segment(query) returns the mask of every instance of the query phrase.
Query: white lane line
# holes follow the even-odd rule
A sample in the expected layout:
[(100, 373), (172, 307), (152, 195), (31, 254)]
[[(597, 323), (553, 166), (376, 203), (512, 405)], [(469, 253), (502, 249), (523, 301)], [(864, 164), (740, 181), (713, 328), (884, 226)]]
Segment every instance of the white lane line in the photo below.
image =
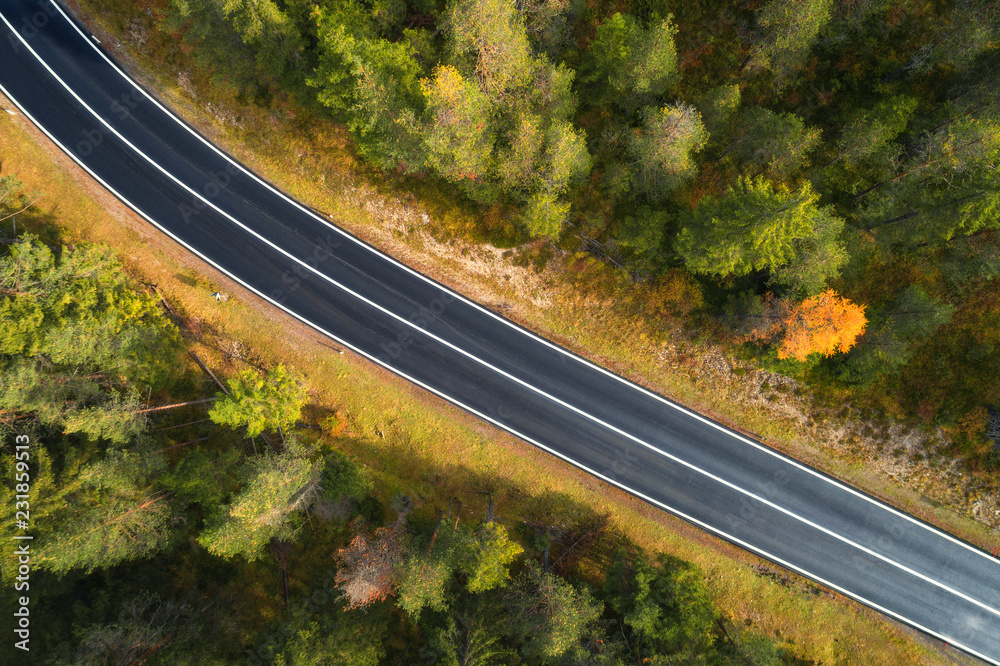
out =
[(310, 321), (269, 297), (230, 272), (174, 234), (119, 193), (78, 158), (44, 127), (0, 84), (0, 91), (14, 103), (28, 119), (68, 156), (118, 199), (166, 235), (217, 270), (259, 297), (314, 329), (385, 369), (529, 443), (602, 480), (632, 495), (640, 498), (764, 558), (787, 568), (933, 636), (990, 663), (1000, 666), (1000, 662), (978, 652), (967, 646), (884, 607), (856, 593), (841, 587), (825, 579), (726, 532), (629, 487), (594, 470), (531, 438), (392, 366)]
[(700, 468), (578, 408), (497, 367), (423, 328), (354, 291), (311, 266), (251, 229), (182, 182), (127, 140), (65, 83), (14, 28), (0, 11), (0, 18), (36, 59), (67, 92), (114, 135), (161, 173), (235, 225), (284, 256), (343, 291), (373, 308), (496, 373), (581, 416), (654, 452), (780, 512), (796, 520), (897, 568), (1000, 616), (1000, 611), (928, 576), (856, 542), (707, 471)]
[[(659, 448), (565, 401), (550, 394), (430, 332), (344, 285), (301, 260), (245, 225), (175, 177), (126, 139), (67, 85), (26, 41), (18, 34), (19, 39), (40, 64), (94, 117), (133, 151), (171, 180), (242, 230), (337, 288), (404, 325), (505, 378), (579, 415), (668, 459), (792, 518), (850, 546), (944, 590), (999, 616), (1000, 611), (926, 575), (816, 523), (798, 514)], [(13, 27), (0, 11), (0, 18), (13, 32)]]
[[(943, 531), (835, 479), (736, 432), (606, 369), (489, 310), (478, 303), (424, 275), (338, 227), (278, 189), (213, 144), (160, 102), (135, 81), (101, 50), (91, 45), (95, 51), (127, 82), (179, 125), (224, 159), (233, 165), (259, 184), (311, 217), (384, 260), (389, 262), (431, 285), (443, 290), (470, 306), (523, 334), (664, 404), (778, 459), (902, 518), (938, 536), (946, 539), (996, 564), (1000, 562), (984, 551)], [(50, 0), (55, 8), (71, 26), (78, 33), (90, 44), (80, 27), (68, 16), (57, 2)]]

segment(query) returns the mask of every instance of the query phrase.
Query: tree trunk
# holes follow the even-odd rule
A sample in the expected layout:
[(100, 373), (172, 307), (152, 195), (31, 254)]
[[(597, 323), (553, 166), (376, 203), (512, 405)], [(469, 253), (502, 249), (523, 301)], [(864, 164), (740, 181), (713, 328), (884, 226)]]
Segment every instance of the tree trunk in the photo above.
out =
[(136, 412), (138, 414), (146, 413), (171, 409), (186, 406), (206, 403), (218, 400), (218, 397), (210, 397), (196, 400), (149, 408), (143, 409)]
[(429, 554), (435, 543), (439, 528), (444, 516), (444, 510), (441, 510), (437, 519), (433, 533), (429, 544), (425, 552), (425, 556)]
[(214, 374), (194, 351), (189, 350), (189, 353), (198, 364), (214, 381), (219, 387), (225, 395), (228, 395), (229, 391), (218, 379)]

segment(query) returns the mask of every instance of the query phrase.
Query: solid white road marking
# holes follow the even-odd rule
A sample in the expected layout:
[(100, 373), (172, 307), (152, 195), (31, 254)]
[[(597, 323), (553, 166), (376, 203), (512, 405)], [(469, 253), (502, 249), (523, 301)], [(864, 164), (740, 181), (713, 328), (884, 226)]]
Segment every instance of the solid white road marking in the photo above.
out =
[[(461, 294), (437, 282), (343, 230), (281, 191), (234, 159), (205, 138), (137, 83), (101, 50), (95, 47), (95, 51), (130, 85), (192, 135), (259, 184), (316, 220), (358, 245), (420, 279), (447, 292), (472, 307), (523, 334), (662, 403), (759, 450), (900, 517), (930, 532), (936, 536), (944, 538), (995, 563), (1000, 563), (985, 552), (884, 502), (875, 499), (836, 479), (824, 474), (670, 400), (600, 366), (495, 313)], [(50, 0), (56, 9), (77, 33), (86, 38), (82, 30), (64, 11), (58, 3)]]
[[(349, 288), (295, 256), (253, 230), (188, 186), (131, 143), (69, 87), (23, 38), (18, 34), (19, 39), (38, 61), (81, 105), (113, 134), (133, 151), (179, 186), (238, 227), (281, 254), (346, 293), (388, 316), (492, 371), (581, 416), (652, 451), (735, 491), (753, 499), (850, 546), (1000, 616), (1000, 611), (886, 556), (853, 541), (798, 514), (657, 447), (589, 413), (546, 392), (436, 335)], [(0, 11), (0, 18), (13, 30), (6, 17)]]
[[(469, 353), (415, 325), (415, 324), (386, 309), (344, 286), (324, 274), (317, 271), (304, 262), (298, 259), (265, 238), (254, 232), (238, 221), (230, 215), (216, 206), (187, 186), (178, 179), (161, 167), (153, 160), (128, 141), (104, 119), (99, 115), (76, 94), (51, 68), (25, 41), (13, 28), (4, 15), (0, 12), (0, 17), (8, 27), (22, 42), (34, 56), (42, 66), (46, 68), (53, 77), (85, 108), (100, 122), (107, 127), (110, 132), (116, 136), (126, 145), (149, 162), (153, 166), (178, 185), (194, 196), (200, 199), (221, 215), (260, 240), (280, 253), (310, 270), (340, 289), (360, 300), (390, 316), (398, 320), (405, 325), (409, 326), (429, 337), (450, 348), (461, 354), (466, 356), (476, 362), (513, 381), (566, 408), (579, 414), (585, 418), (589, 419), (600, 425), (621, 435), (649, 449), (697, 472), (717, 482), (727, 486), (738, 492), (742, 493), (785, 514), (833, 537), (872, 556), (882, 560), (930, 583), (942, 589), (955, 595), (996, 614), (1000, 615), (1000, 611), (995, 610), (989, 606), (967, 596), (962, 593), (912, 570), (905, 566), (866, 548), (852, 541), (816, 524), (811, 521), (758, 496), (750, 492), (712, 474), (706, 471), (701, 469), (696, 466), (659, 449), (599, 419), (555, 397), (550, 395), (539, 389), (518, 378), (513, 376), (508, 373)], [(250, 287), (237, 278), (234, 277), (210, 260), (203, 256), (185, 243), (180, 240), (151, 219), (141, 211), (115, 192), (115, 190), (97, 176), (70, 152), (68, 151), (45, 130), (39, 126), (55, 143), (75, 161), (82, 166), (94, 177), (124, 202), (138, 212), (145, 218), (177, 241), (218, 269), (255, 293), (278, 306), (285, 311), (332, 338), (337, 340), (366, 357), (373, 360), (396, 373), (421, 386), (426, 389), (431, 391), (438, 395), (481, 417), (524, 439), (541, 448), (568, 461), (577, 466), (609, 482), (611, 481), (599, 473), (594, 472), (562, 455), (535, 441), (518, 433), (512, 429), (497, 422), (494, 419), (487, 417), (455, 400), (443, 394), (408, 376), (396, 369), (371, 357), (367, 354), (361, 351), (356, 349), (352, 346), (314, 324), (290, 311), (286, 308), (259, 293), (256, 289)], [(641, 493), (628, 489), (631, 493), (655, 504), (663, 506), (672, 512), (700, 525), (702, 525), (700, 522), (681, 512), (675, 510), (647, 497)], [(517, 328), (532, 336), (561, 351), (566, 351), (541, 338), (539, 338), (525, 329)], [(654, 394), (649, 394), (672, 406), (680, 409), (690, 414), (687, 410), (673, 404)], [(631, 383), (605, 370), (599, 366), (592, 366), (606, 373), (631, 385)], [(333, 227), (335, 229), (353, 240), (356, 240), (341, 230)], [(445, 291), (451, 291), (441, 285), (431, 283)], [(581, 359), (570, 353), (570, 355), (590, 365), (594, 365), (583, 359)], [(711, 530), (720, 534), (726, 534), (720, 530), (710, 528)], [(717, 425), (710, 421), (706, 421), (699, 417), (699, 419), (704, 421), (709, 424), (718, 427)], [(28, 115), (24, 108), (15, 101), (19, 108)], [(748, 443), (755, 444), (752, 440), (746, 440), (745, 438), (739, 437)], [(827, 585), (823, 580), (813, 575), (812, 577)], [(626, 487), (615, 482), (611, 482), (615, 485), (626, 489)], [(781, 560), (769, 555), (771, 559), (781, 562)], [(455, 294), (464, 301), (468, 301), (459, 294)], [(501, 321), (508, 323), (505, 319), (494, 316)], [(728, 434), (734, 434), (726, 429), (722, 430)], [(635, 386), (647, 393), (650, 393), (641, 387)], [(739, 541), (730, 535), (725, 537)], [(961, 542), (957, 542), (959, 543), (971, 549), (968, 545)], [(27, 116), (37, 125), (38, 125), (31, 116)], [(977, 553), (984, 554), (980, 551), (973, 549)], [(750, 547), (751, 550), (757, 551), (758, 549)], [(866, 601), (864, 601), (870, 605), (877, 606)], [(242, 169), (242, 165), (236, 164), (240, 168)], [(484, 312), (490, 312), (482, 308)], [(699, 415), (691, 414), (696, 417)], [(795, 567), (790, 567), (797, 570)], [(906, 518), (905, 514), (902, 515)], [(473, 305), (479, 306), (473, 303)], [(929, 527), (925, 525), (923, 527)], [(853, 596), (849, 594), (847, 596)], [(894, 613), (888, 613), (894, 615)], [(311, 213), (310, 211), (305, 211)]]
[(747, 550), (798, 573), (933, 636), (988, 662), (1000, 666), (999, 662), (920, 624), (825, 579), (728, 533), (648, 496), (585, 466), (481, 412), (401, 371), (349, 343), (284, 306), (251, 286), (178, 237), (120, 194), (70, 151), (31, 115), (1, 84), (0, 89), (22, 112), (28, 119), (68, 156), (118, 199), (176, 242), (217, 270), (259, 297), (323, 334), (389, 371), (529, 443), (602, 480), (723, 538)]

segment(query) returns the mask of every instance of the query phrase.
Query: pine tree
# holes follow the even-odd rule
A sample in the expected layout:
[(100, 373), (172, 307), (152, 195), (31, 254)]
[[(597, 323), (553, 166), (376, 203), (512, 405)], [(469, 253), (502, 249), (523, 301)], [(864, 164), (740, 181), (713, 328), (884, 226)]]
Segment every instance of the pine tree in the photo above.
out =
[(144, 593), (123, 603), (116, 621), (89, 626), (82, 633), (77, 654), (79, 664), (141, 664), (155, 655), (157, 659), (170, 660), (181, 660), (190, 654), (191, 645), (198, 637), (198, 612), (183, 603), (161, 599), (158, 595)]
[(910, 247), (925, 244), (940, 244), (956, 235), (970, 235), (983, 229), (1000, 228), (1000, 145), (1000, 121), (972, 116), (961, 116), (924, 136), (915, 155), (904, 164), (902, 172), (887, 183), (880, 183), (866, 191), (877, 190), (863, 209), (862, 216), (882, 238)]
[[(307, 664), (336, 664), (344, 666), (379, 666), (386, 663), (387, 644), (391, 635), (390, 628), (398, 627), (398, 620), (392, 615), (382, 612), (350, 611), (340, 599), (331, 599), (325, 603), (317, 604), (306, 603), (291, 611), (281, 631), (282, 635), (289, 637), (282, 650), (273, 661), (276, 666), (299, 666)], [(325, 593), (317, 598), (327, 598)]]
[(529, 660), (548, 661), (563, 655), (579, 642), (587, 628), (601, 616), (603, 604), (595, 599), (587, 588), (578, 589), (568, 582), (549, 572), (543, 571), (537, 563), (530, 561), (506, 594), (507, 612), (518, 631), (526, 639), (521, 651)]
[(250, 562), (264, 556), (265, 548), (272, 538), (288, 538), (293, 531), (290, 519), (295, 512), (305, 509), (319, 496), (321, 465), (310, 460), (303, 449), (294, 440), (289, 439), (286, 450), (279, 454), (265, 454), (251, 461), (246, 469), (242, 487), (227, 505), (220, 505), (206, 522), (206, 526), (198, 538), (200, 544), (215, 555), (229, 558), (241, 555)]
[(857, 111), (847, 120), (842, 134), (837, 144), (837, 155), (834, 161), (843, 159), (852, 164), (871, 155), (893, 140), (903, 132), (918, 104), (915, 98), (902, 95), (898, 95), (882, 101), (871, 109)]
[(883, 374), (892, 373), (906, 364), (920, 343), (926, 340), (937, 328), (950, 322), (956, 307), (931, 296), (920, 285), (911, 285), (887, 305), (868, 311), (870, 322), (864, 335), (843, 361), (841, 375), (847, 381), (865, 386), (870, 384)]
[(123, 444), (142, 431), (146, 423), (139, 412), (138, 390), (163, 387), (173, 371), (170, 364), (177, 339), (176, 328), (161, 314), (156, 299), (132, 289), (119, 263), (103, 248), (85, 245), (62, 249), (59, 257), (33, 237), (25, 236), (0, 263), (0, 412), (29, 416), (44, 424)]
[(711, 89), (698, 100), (697, 104), (704, 124), (709, 134), (713, 136), (722, 132), (727, 127), (739, 108), (741, 101), (741, 92), (739, 86), (734, 84), (724, 84)]
[(246, 428), (247, 437), (255, 437), (264, 432), (290, 428), (296, 422), (307, 399), (306, 391), (297, 378), (289, 374), (284, 365), (280, 364), (263, 376), (253, 369), (244, 370), (237, 377), (227, 381), (229, 392), (220, 397), (209, 412), (209, 417), (217, 424)]
[(791, 113), (778, 114), (761, 107), (752, 107), (742, 113), (737, 124), (735, 141), (722, 153), (742, 166), (749, 177), (754, 178), (764, 175), (776, 180), (786, 180), (807, 164), (807, 156), (819, 143), (821, 134), (818, 129), (807, 127), (802, 119)]
[(630, 111), (645, 101), (654, 101), (668, 92), (679, 76), (674, 36), (677, 30), (670, 17), (644, 30), (631, 16), (616, 13), (598, 27), (595, 37), (588, 48), (582, 68), (586, 73), (580, 80), (592, 85), (601, 103), (614, 102)]
[(759, 11), (758, 22), (763, 35), (754, 48), (752, 58), (754, 65), (772, 70), (776, 84), (779, 88), (789, 83), (794, 75), (804, 66), (806, 58), (820, 33), (830, 18), (833, 0), (772, 0)]
[(298, 68), (303, 46), (302, 36), (293, 22), (277, 3), (272, 0), (172, 0), (179, 17), (193, 21), (211, 22), (215, 17), (221, 17), (235, 32), (243, 43), (251, 48), (255, 55), (258, 70), (269, 77), (282, 77)]
[(421, 170), (425, 158), (421, 143), (419, 118), (423, 102), (418, 81), (420, 70), (412, 44), (406, 41), (392, 42), (375, 36), (363, 19), (344, 9), (336, 13), (319, 12), (319, 63), (307, 83), (318, 90), (317, 97), (319, 101), (345, 119), (360, 153), (367, 159), (384, 169)]
[(57, 496), (45, 500), (51, 503), (46, 533), (41, 537), (37, 561), (39, 567), (60, 575), (72, 570), (90, 571), (101, 568), (108, 568), (125, 561), (149, 557), (166, 547), (175, 536), (172, 529), (179, 519), (170, 493), (158, 488), (155, 479), (165, 465), (163, 454), (143, 448), (130, 450), (109, 450), (103, 458), (74, 469), (72, 465), (64, 469)]
[(689, 662), (708, 652), (713, 644), (714, 609), (699, 571), (690, 564), (662, 553), (651, 563), (643, 553), (630, 556), (619, 550), (606, 576), (603, 592), (613, 610), (621, 617), (630, 632), (629, 640), (637, 654), (652, 657), (657, 654), (669, 654), (681, 661)]

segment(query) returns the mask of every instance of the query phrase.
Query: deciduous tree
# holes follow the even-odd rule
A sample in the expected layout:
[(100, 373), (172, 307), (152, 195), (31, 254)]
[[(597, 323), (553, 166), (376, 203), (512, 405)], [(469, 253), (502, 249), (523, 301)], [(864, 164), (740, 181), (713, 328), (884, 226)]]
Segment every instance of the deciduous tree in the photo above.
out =
[(489, 100), (474, 82), (467, 81), (454, 66), (441, 66), (436, 70), (434, 78), (420, 80), (426, 104), (427, 122), (423, 135), (427, 154), (428, 165), (444, 177), (455, 182), (470, 179), (484, 178), (491, 171), (496, 134), (492, 123), (493, 109)]
[(632, 136), (631, 149), (636, 168), (635, 183), (638, 189), (654, 200), (659, 200), (670, 191), (680, 186), (695, 175), (697, 169), (692, 155), (703, 148), (708, 138), (699, 113), (694, 107), (682, 103), (657, 109), (647, 109), (642, 127)]
[(796, 306), (790, 308), (782, 323), (786, 333), (778, 351), (778, 357), (782, 359), (792, 357), (804, 362), (810, 354), (817, 353), (824, 356), (847, 352), (864, 331), (867, 324), (864, 312), (865, 308), (837, 295), (833, 290), (828, 290), (816, 296), (808, 298)]
[(448, 21), (453, 52), (458, 56), (471, 58), (481, 91), (492, 100), (504, 99), (514, 91), (530, 83), (534, 66), (522, 15), (518, 12), (515, 4), (504, 0), (453, 0), (448, 11)]
[(406, 546), (404, 538), (406, 530), (405, 514), (401, 514), (391, 526), (377, 529), (373, 535), (358, 532), (348, 547), (340, 549), (337, 554), (339, 565), (335, 580), (350, 608), (359, 608), (384, 599), (395, 593), (400, 581), (401, 568), (405, 560)]

